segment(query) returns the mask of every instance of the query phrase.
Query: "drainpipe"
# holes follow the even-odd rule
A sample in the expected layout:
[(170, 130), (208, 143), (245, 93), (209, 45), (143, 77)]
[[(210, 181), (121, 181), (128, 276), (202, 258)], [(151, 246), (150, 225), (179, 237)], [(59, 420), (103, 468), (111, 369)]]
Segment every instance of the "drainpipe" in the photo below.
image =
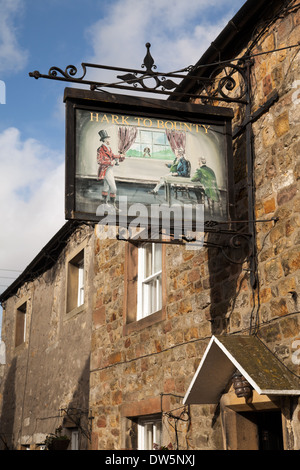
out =
[[(253, 291), (258, 289), (257, 267), (256, 248), (255, 202), (254, 184), (255, 186), (254, 177), (254, 159), (253, 136), (252, 130), (251, 107), (251, 77), (250, 70), (254, 62), (249, 60), (246, 64), (247, 96), (247, 102), (245, 112), (245, 120), (246, 124), (245, 127), (246, 149), (247, 175), (248, 214), (248, 230), (250, 235), (249, 242), (250, 253), (249, 258), (250, 285)], [(253, 318), (254, 309), (254, 305), (250, 317), (250, 323), (249, 334), (251, 335), (255, 330), (255, 318)]]
[(251, 76), (250, 71), (253, 61), (246, 61), (247, 101), (245, 112), (246, 127), (245, 131), (246, 139), (246, 150), (247, 172), (247, 184), (248, 206), (248, 229), (251, 236), (251, 247), (249, 260), (250, 264), (250, 280), (251, 286), (254, 290), (257, 286), (256, 263), (256, 243), (255, 218), (255, 207), (254, 184), (254, 159), (253, 140), (251, 114)]

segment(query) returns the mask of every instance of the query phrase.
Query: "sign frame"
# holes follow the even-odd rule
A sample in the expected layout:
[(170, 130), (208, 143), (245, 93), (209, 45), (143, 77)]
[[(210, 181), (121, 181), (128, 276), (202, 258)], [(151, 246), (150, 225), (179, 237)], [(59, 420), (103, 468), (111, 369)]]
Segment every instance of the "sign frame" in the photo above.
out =
[[(135, 122), (158, 120), (165, 123), (178, 122), (200, 127), (207, 126), (216, 127), (223, 130), (223, 151), (222, 160), (225, 170), (224, 178), (226, 189), (225, 217), (220, 221), (224, 224), (234, 220), (234, 193), (233, 170), (232, 127), (233, 110), (231, 108), (148, 98), (71, 88), (66, 88), (64, 94), (64, 100), (66, 107), (66, 148), (65, 171), (65, 219), (72, 220), (101, 223), (103, 216), (98, 216), (94, 210), (82, 209), (76, 198), (78, 191), (78, 178), (76, 174), (78, 165), (79, 139), (78, 132), (79, 120), (78, 113), (100, 113), (113, 115), (126, 116), (140, 120)], [(112, 224), (118, 226), (124, 226), (124, 218), (117, 214)], [(126, 217), (125, 225), (129, 225), (135, 216)], [(205, 218), (208, 227), (212, 219)], [(151, 222), (145, 221), (145, 227)], [(96, 158), (96, 150), (93, 158)], [(100, 139), (98, 135), (99, 144)]]

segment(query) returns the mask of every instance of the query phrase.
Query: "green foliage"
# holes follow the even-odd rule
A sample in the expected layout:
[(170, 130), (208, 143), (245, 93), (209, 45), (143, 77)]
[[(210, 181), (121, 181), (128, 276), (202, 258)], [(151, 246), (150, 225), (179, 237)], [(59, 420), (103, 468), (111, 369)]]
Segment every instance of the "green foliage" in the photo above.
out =
[(143, 153), (139, 151), (134, 149), (127, 150), (126, 157), (140, 158), (144, 158), (150, 160), (152, 159), (173, 160), (175, 157), (174, 153), (169, 149), (162, 150), (151, 154), (151, 157), (143, 157)]
[(155, 450), (173, 450), (173, 446), (172, 443), (170, 443), (166, 446), (161, 446), (157, 444), (153, 444), (154, 451)]
[(63, 440), (69, 440), (69, 438), (67, 435), (63, 434), (62, 433), (62, 426), (58, 426), (60, 427), (56, 428), (55, 433), (51, 433), (48, 435), (47, 435), (45, 440), (43, 444), (43, 446), (44, 444), (46, 449), (49, 449), (52, 445), (54, 441)]

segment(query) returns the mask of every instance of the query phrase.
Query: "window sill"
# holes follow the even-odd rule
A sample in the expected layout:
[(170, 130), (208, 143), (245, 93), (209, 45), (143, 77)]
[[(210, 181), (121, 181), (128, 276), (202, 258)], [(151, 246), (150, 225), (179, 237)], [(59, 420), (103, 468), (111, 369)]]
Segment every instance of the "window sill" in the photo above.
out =
[(132, 322), (127, 324), (123, 326), (123, 335), (125, 336), (137, 331), (139, 331), (143, 329), (151, 326), (165, 319), (165, 310), (164, 308), (152, 314), (137, 321)]
[(79, 305), (81, 306), (75, 308), (68, 312), (66, 312), (65, 320), (67, 320), (73, 317), (82, 312), (86, 308), (86, 304)]
[(19, 354), (20, 353), (24, 350), (27, 349), (27, 343), (26, 341), (14, 347), (15, 354)]

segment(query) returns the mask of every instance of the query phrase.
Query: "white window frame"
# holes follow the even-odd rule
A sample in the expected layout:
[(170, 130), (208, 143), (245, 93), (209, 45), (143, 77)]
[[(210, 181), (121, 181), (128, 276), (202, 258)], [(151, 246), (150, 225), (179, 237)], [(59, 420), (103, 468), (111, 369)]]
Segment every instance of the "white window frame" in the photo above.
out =
[[(147, 248), (150, 244), (146, 244), (138, 248), (138, 277), (137, 300), (137, 321), (152, 314), (162, 309), (162, 248), (161, 244), (151, 243), (151, 258), (150, 275), (146, 276), (147, 268)], [(159, 254), (161, 268), (156, 272), (154, 268), (155, 259), (157, 254)]]
[(77, 429), (73, 430), (72, 429), (71, 436), (71, 450), (79, 450), (79, 430)]
[(26, 305), (26, 310), (24, 312), (24, 326), (23, 339), (23, 343), (27, 342), (26, 341), (26, 337), (27, 323), (27, 302)]
[(77, 305), (78, 307), (84, 304), (84, 255), (82, 259), (78, 264), (78, 296)]
[(80, 246), (79, 250), (68, 257), (66, 266), (67, 270), (66, 300), (66, 314), (79, 312), (83, 308), (86, 299), (85, 292), (85, 251), (84, 247)]
[(162, 422), (161, 417), (143, 417), (138, 419), (138, 450), (153, 450), (155, 444), (161, 446), (162, 438)]
[[(137, 135), (134, 143), (131, 148), (143, 155), (143, 149), (149, 146), (151, 155), (155, 153), (155, 150), (159, 152), (161, 150), (165, 151), (167, 150), (172, 154), (168, 140), (164, 131), (157, 130), (156, 129), (154, 133), (152, 128), (150, 133), (148, 128), (142, 128), (138, 130)], [(163, 138), (163, 142), (157, 143), (157, 137)], [(145, 138), (145, 132), (149, 135)], [(169, 161), (172, 161), (171, 156)], [(146, 138), (150, 136), (150, 139)]]
[[(15, 338), (15, 347), (21, 346), (22, 344), (26, 343), (27, 331), (27, 321), (28, 307), (27, 300), (21, 304), (17, 307), (16, 312), (16, 317)], [(20, 334), (19, 329), (22, 329), (22, 337)]]

